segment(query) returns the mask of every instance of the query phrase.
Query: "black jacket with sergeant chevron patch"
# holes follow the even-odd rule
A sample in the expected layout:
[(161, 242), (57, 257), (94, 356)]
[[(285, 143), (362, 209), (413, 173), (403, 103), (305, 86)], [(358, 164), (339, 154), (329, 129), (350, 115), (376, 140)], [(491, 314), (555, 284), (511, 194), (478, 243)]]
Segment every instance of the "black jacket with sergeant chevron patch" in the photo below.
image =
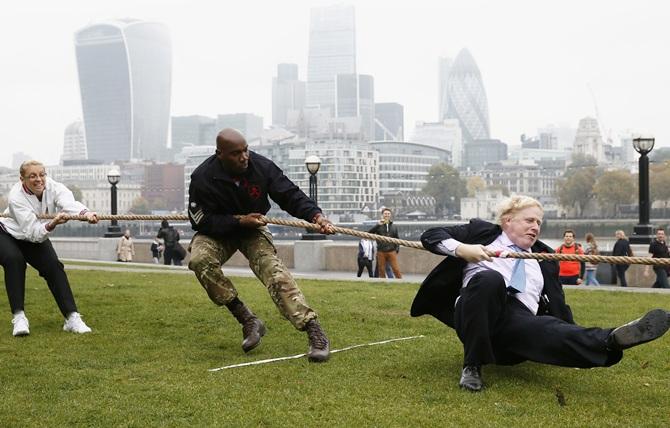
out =
[(243, 235), (247, 230), (239, 226), (239, 220), (234, 216), (255, 213), (266, 214), (270, 208), (269, 197), (285, 211), (295, 217), (311, 222), (317, 213), (321, 213), (321, 209), (296, 185), (284, 175), (283, 171), (271, 160), (250, 150), (249, 164), (245, 173), (237, 178), (227, 173), (215, 155), (210, 156), (193, 171), (189, 188), (188, 216), (194, 230), (210, 236), (221, 237), (233, 237)]

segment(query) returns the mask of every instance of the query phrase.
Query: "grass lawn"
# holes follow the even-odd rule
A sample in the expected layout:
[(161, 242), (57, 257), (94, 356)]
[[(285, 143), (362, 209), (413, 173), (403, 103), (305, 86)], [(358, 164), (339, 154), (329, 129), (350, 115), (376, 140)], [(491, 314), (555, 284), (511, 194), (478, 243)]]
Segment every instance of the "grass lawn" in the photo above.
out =
[[(240, 350), (241, 329), (227, 311), (212, 304), (193, 276), (173, 273), (129, 273), (71, 270), (69, 275), (81, 313), (95, 332), (81, 336), (63, 332), (61, 316), (43, 280), (30, 268), (26, 293), (31, 332), (29, 337), (12, 338), (7, 299), (3, 292), (0, 303), (6, 314), (0, 330), (0, 427), (68, 426), (306, 426), (441, 426), (670, 426), (670, 336), (626, 352), (623, 361), (612, 368), (581, 370), (526, 363), (512, 367), (485, 366), (486, 391), (475, 395), (458, 389), (463, 350), (454, 332), (431, 317), (409, 318), (408, 309), (418, 285), (300, 280), (300, 287), (319, 314), (334, 348), (422, 334), (423, 338), (335, 353), (327, 364), (311, 364), (305, 358), (214, 372), (208, 369), (239, 363), (302, 353), (307, 350), (307, 337), (281, 318), (263, 287), (256, 279), (235, 279), (243, 300), (265, 321), (269, 331), (260, 347), (246, 355)], [(670, 309), (670, 295), (567, 291), (577, 321), (583, 325), (613, 326), (626, 322), (655, 307)]]

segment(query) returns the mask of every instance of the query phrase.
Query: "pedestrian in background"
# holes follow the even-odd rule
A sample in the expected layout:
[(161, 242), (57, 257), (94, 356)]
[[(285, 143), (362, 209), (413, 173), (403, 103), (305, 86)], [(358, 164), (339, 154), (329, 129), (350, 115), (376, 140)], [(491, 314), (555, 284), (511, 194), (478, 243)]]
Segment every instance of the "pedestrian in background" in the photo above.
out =
[[(578, 261), (559, 261), (559, 280), (562, 285), (580, 285), (582, 282), (582, 272), (583, 264)], [(563, 233), (564, 243), (556, 249), (556, 253), (563, 254), (574, 254), (583, 255), (584, 252), (580, 244), (575, 242), (575, 234), (573, 230), (567, 229)]]
[[(651, 243), (648, 250), (652, 258), (670, 258), (670, 252), (667, 245), (665, 230), (661, 227), (659, 227), (656, 232), (656, 237)], [(669, 288), (667, 266), (654, 266), (654, 271), (656, 275), (656, 280), (652, 287), (653, 288)], [(649, 276), (649, 272), (650, 266), (646, 264), (644, 274), (645, 276)]]
[[(598, 286), (600, 285), (596, 277), (598, 262), (585, 262), (585, 285), (593, 285)], [(585, 255), (599, 255), (599, 251), (594, 235), (591, 233), (586, 233), (585, 238), (586, 244)]]
[[(614, 245), (612, 255), (615, 256), (626, 256), (633, 257), (634, 255), (629, 242), (623, 230), (618, 230), (614, 233), (617, 240)], [(626, 264), (616, 264), (614, 266), (619, 283), (623, 287), (627, 287), (626, 272), (630, 265)]]
[[(397, 255), (399, 251), (399, 245), (385, 242), (379, 241), (377, 245), (377, 269), (380, 278), (386, 278), (386, 268), (389, 263), (396, 279), (401, 279), (402, 275), (399, 268), (397, 260)], [(368, 232), (370, 233), (393, 238), (399, 238), (398, 230), (391, 219), (392, 214), (390, 209), (384, 208), (382, 211), (382, 218), (377, 225), (371, 228)]]
[(117, 260), (121, 262), (131, 262), (135, 254), (134, 243), (130, 233), (130, 230), (126, 229), (123, 236), (120, 239), (117, 245)]
[(163, 249), (163, 247), (159, 240), (155, 237), (151, 245), (150, 250), (152, 254), (152, 259), (154, 264), (159, 264)]
[(373, 262), (375, 258), (377, 247), (376, 241), (364, 239), (359, 240), (357, 259), (358, 266), (357, 277), (361, 277), (363, 270), (367, 268), (368, 273), (369, 277), (373, 277)]
[(181, 260), (176, 252), (175, 248), (180, 240), (180, 236), (177, 230), (172, 226), (171, 226), (167, 220), (162, 220), (160, 229), (157, 234), (156, 238), (163, 240), (164, 246), (164, 265), (170, 265), (174, 263), (176, 265), (181, 265)]

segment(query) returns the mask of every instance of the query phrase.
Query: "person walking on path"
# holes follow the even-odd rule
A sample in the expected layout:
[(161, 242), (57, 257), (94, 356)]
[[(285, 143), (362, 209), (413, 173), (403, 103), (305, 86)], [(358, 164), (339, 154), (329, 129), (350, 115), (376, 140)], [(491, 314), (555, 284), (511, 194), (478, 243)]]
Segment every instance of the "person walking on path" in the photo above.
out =
[[(652, 258), (670, 258), (670, 252), (666, 240), (665, 230), (660, 226), (656, 231), (655, 239), (650, 243), (648, 251)], [(656, 275), (656, 280), (651, 288), (670, 288), (668, 281), (668, 266), (654, 266), (653, 269)], [(644, 276), (649, 276), (650, 265), (645, 266)]]
[[(86, 206), (75, 200), (72, 192), (64, 185), (49, 178), (42, 163), (34, 160), (23, 162), (19, 171), (19, 182), (14, 185), (9, 192), (5, 213), (8, 217), (0, 218), (0, 264), (3, 268), (5, 285), (12, 314), (13, 336), (22, 336), (29, 335), (29, 321), (24, 312), (26, 263), (34, 267), (45, 280), (65, 320), (62, 330), (77, 333), (87, 333), (92, 331), (81, 318), (63, 265), (58, 258), (49, 237), (56, 227), (67, 222), (66, 215), (83, 215), (90, 224), (98, 223), (97, 213), (89, 211)], [(37, 218), (43, 214), (55, 214), (52, 220)]]
[[(559, 264), (560, 268), (559, 275), (559, 280), (562, 285), (580, 285), (582, 282), (582, 275), (583, 263), (578, 261), (560, 261)], [(564, 243), (556, 249), (556, 252), (560, 254), (572, 254), (583, 255), (584, 252), (580, 244), (575, 242), (575, 234), (573, 230), (568, 229), (563, 232)]]
[[(617, 240), (614, 245), (612, 253), (613, 256), (626, 256), (633, 257), (634, 255), (629, 242), (623, 230), (618, 230), (614, 233)], [(631, 265), (625, 264), (617, 264), (613, 265), (615, 269), (617, 277), (621, 287), (627, 287), (626, 272)]]
[[(585, 262), (585, 279), (584, 283), (586, 286), (591, 285), (599, 286), (600, 284), (597, 279), (596, 276), (598, 264), (597, 262)], [(593, 234), (588, 232), (585, 236), (585, 240), (587, 244), (585, 252), (585, 255), (600, 255), (598, 248), (597, 243)]]
[(297, 329), (307, 333), (309, 345), (307, 356), (310, 362), (325, 362), (330, 356), (329, 340), (320, 325), (315, 311), (309, 306), (288, 269), (279, 258), (270, 232), (262, 218), (270, 209), (270, 198), (291, 215), (319, 225), (321, 233), (333, 234), (333, 226), (313, 200), (288, 179), (274, 162), (250, 150), (244, 137), (238, 130), (226, 128), (217, 135), (215, 153), (200, 164), (192, 174), (189, 189), (188, 215), (195, 234), (190, 244), (191, 257), (188, 267), (192, 270), (212, 301), (219, 306), (226, 306), (241, 325), (243, 335), (242, 348), (245, 353), (257, 347), (266, 331), (264, 323), (242, 302), (232, 282), (222, 271), (221, 266), (238, 250), (247, 258), (251, 269), (267, 289), (280, 313)]
[(152, 254), (152, 259), (154, 264), (159, 264), (163, 249), (163, 247), (158, 238), (154, 238), (154, 239), (150, 247), (150, 250)]
[(375, 258), (377, 245), (376, 241), (365, 239), (360, 239), (358, 247), (357, 262), (358, 266), (357, 277), (361, 277), (363, 270), (367, 268), (368, 273), (369, 277), (373, 277), (373, 262)]
[(130, 230), (125, 230), (124, 234), (119, 240), (117, 247), (117, 260), (123, 262), (131, 262), (135, 253), (133, 238), (131, 237)]
[(156, 237), (158, 239), (162, 239), (164, 248), (163, 253), (164, 261), (164, 265), (181, 265), (181, 260), (177, 253), (178, 249), (175, 247), (178, 245), (180, 238), (178, 231), (172, 226), (171, 226), (167, 220), (162, 220), (161, 225)]
[[(385, 242), (379, 241), (377, 245), (377, 271), (380, 278), (386, 278), (386, 267), (389, 263), (396, 279), (402, 278), (397, 259), (397, 255), (399, 251), (399, 245)], [(391, 219), (392, 214), (390, 209), (384, 208), (382, 211), (382, 218), (377, 225), (371, 228), (368, 232), (370, 233), (393, 238), (399, 238), (398, 230)]]

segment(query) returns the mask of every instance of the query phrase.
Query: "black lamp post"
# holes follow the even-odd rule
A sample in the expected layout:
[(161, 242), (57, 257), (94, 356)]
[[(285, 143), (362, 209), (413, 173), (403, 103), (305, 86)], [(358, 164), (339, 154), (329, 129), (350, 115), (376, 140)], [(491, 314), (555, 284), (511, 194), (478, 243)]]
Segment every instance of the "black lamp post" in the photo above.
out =
[[(111, 185), (111, 215), (117, 215), (117, 185), (120, 179), (120, 173), (117, 169), (113, 169), (108, 172), (107, 177), (108, 181)], [(112, 220), (104, 237), (119, 237), (123, 235), (116, 219)]]
[[(321, 161), (319, 157), (315, 155), (310, 155), (305, 160), (305, 165), (310, 175), (309, 180), (309, 197), (318, 205), (318, 191), (316, 175), (321, 165)], [(302, 235), (302, 240), (322, 240), (327, 239), (325, 235), (308, 229), (306, 233)]]
[(638, 137), (633, 139), (633, 147), (640, 154), (639, 163), (639, 224), (634, 227), (634, 232), (629, 241), (634, 244), (650, 244), (655, 237), (654, 226), (650, 224), (650, 207), (651, 203), (649, 193), (649, 159), (647, 155), (652, 151), (655, 143), (655, 139), (650, 137)]

